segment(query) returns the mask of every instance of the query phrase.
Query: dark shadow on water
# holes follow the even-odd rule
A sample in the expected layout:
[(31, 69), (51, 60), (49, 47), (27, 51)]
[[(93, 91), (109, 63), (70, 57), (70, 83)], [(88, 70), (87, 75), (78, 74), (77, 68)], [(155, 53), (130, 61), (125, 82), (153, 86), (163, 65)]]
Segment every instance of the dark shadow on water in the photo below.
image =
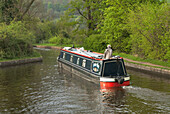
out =
[(86, 89), (85, 88), (89, 90), (89, 89), (93, 90), (94, 89), (98, 89), (99, 90), (100, 89), (100, 85), (96, 84), (93, 83), (86, 80), (82, 78), (81, 77), (81, 76), (76, 75), (64, 69), (58, 67), (58, 71), (62, 76), (63, 74), (66, 80), (74, 83), (78, 85), (77, 86), (81, 87), (82, 89)]

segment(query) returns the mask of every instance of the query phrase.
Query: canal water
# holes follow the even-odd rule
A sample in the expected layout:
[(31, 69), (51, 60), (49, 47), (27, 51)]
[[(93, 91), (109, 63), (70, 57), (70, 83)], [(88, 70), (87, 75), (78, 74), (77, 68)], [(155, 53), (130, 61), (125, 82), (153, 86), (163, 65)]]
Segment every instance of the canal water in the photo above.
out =
[(57, 57), (59, 54), (59, 50), (42, 49), (37, 50), (42, 54), (43, 62), (27, 64), (23, 65), (0, 68), (0, 113), (28, 113), (57, 114), (68, 113), (79, 114), (83, 113), (88, 114), (102, 114), (125, 113), (164, 113), (166, 114), (170, 112), (170, 81), (166, 79), (159, 78), (155, 78), (155, 76), (149, 75), (142, 72), (132, 70), (127, 68), (127, 72), (131, 75), (131, 86), (121, 88), (117, 88), (108, 90), (101, 90), (100, 85), (94, 84), (85, 80), (62, 69), (58, 69), (57, 62)]

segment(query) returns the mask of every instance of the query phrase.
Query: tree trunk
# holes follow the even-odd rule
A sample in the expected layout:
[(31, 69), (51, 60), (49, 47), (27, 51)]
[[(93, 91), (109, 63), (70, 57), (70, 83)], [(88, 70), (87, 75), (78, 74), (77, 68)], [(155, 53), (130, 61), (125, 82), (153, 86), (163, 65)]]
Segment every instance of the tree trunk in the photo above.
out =
[(20, 19), (21, 21), (25, 15), (29, 10), (32, 5), (35, 1), (36, 0), (31, 0), (31, 1), (28, 5), (25, 11), (22, 15)]

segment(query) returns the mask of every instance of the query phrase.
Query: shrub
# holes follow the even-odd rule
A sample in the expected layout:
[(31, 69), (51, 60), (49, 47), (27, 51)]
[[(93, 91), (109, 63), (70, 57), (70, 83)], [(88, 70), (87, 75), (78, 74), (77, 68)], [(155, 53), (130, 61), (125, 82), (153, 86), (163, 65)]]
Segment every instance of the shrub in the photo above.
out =
[(58, 35), (56, 36), (55, 36), (49, 39), (48, 42), (51, 43), (58, 45), (70, 44), (71, 43), (71, 39), (60, 36), (62, 35)]
[(31, 44), (23, 39), (17, 39), (9, 38), (7, 39), (8, 38), (0, 40), (0, 59), (9, 59), (21, 57), (31, 56), (33, 53), (33, 49)]
[(20, 22), (13, 22), (9, 25), (7, 25), (3, 23), (1, 23), (0, 28), (0, 59), (10, 59), (20, 57), (31, 56), (33, 54), (33, 50), (31, 42), (33, 38), (34, 40), (34, 35), (25, 28), (24, 23)]

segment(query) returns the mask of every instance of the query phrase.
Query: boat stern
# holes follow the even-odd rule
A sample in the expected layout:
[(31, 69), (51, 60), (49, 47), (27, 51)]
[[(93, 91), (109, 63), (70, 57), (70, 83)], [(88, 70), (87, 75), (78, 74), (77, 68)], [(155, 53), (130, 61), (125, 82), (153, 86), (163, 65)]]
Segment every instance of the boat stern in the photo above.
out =
[(108, 88), (118, 87), (125, 86), (129, 86), (130, 84), (130, 76), (121, 76), (113, 78), (104, 77), (100, 77), (100, 85), (101, 89)]

